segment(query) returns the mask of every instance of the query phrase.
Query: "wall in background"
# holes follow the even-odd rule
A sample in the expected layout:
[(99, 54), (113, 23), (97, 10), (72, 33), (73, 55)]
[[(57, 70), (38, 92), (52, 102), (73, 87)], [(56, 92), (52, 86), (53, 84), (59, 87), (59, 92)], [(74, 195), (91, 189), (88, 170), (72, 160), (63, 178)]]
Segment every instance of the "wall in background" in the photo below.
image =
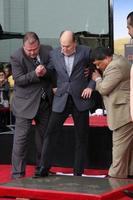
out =
[[(0, 0), (0, 16), (1, 14), (0, 20), (1, 20), (0, 22), (2, 26), (4, 31), (14, 32), (18, 32), (22, 33), (26, 31), (25, 24), (26, 17), (25, 12), (25, 0)], [(9, 39), (7, 40), (0, 40), (0, 62), (8, 62), (10, 57), (10, 54), (17, 48), (21, 45), (22, 45), (22, 40), (20, 39)]]
[[(58, 38), (61, 31), (65, 29), (70, 29), (75, 32), (84, 31), (89, 31), (90, 33), (103, 34), (107, 34), (109, 29), (108, 22), (108, 0), (98, 0), (100, 1), (95, 0), (91, 1), (85, 0), (55, 0), (57, 1), (49, 0), (5, 0), (0, 0), (0, 17), (2, 26), (5, 31), (19, 32), (24, 33), (27, 31), (34, 31), (38, 34), (40, 38), (42, 43), (50, 44), (55, 48), (58, 44)], [(14, 39), (12, 40), (8, 40), (0, 41), (0, 62), (9, 61), (10, 54), (17, 48), (21, 46), (23, 40)]]

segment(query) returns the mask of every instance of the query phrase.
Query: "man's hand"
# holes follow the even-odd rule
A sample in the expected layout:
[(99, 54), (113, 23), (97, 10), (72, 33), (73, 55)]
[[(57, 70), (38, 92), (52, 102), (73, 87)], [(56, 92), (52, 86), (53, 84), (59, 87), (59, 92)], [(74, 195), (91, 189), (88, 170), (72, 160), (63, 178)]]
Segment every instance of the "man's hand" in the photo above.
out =
[(47, 70), (46, 70), (45, 66), (41, 65), (38, 65), (35, 70), (35, 72), (37, 76), (38, 77), (42, 77), (46, 74)]
[(82, 98), (87, 99), (85, 98), (90, 98), (93, 90), (91, 88), (87, 88), (85, 89), (84, 89), (81, 95)]
[(89, 68), (85, 68), (84, 70), (84, 74), (85, 78), (88, 78), (90, 73), (90, 72)]
[(57, 88), (52, 88), (54, 95), (56, 92)]
[(92, 77), (92, 81), (93, 79), (94, 81), (98, 78), (101, 78), (101, 75), (96, 69), (94, 73), (93, 71)]

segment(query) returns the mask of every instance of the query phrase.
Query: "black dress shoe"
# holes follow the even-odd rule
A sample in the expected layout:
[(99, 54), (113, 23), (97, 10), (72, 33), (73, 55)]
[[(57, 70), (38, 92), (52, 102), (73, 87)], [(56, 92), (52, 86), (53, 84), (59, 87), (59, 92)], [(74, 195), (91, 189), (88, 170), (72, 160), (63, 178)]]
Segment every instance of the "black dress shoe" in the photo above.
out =
[(24, 177), (25, 175), (25, 173), (23, 172), (21, 173), (16, 173), (12, 174), (12, 177), (10, 178), (15, 179), (19, 179)]
[(106, 175), (105, 178), (114, 178), (109, 175)]
[(82, 176), (82, 173), (74, 173), (74, 176)]
[(56, 175), (56, 172), (52, 172), (50, 169), (48, 173), (50, 174), (48, 175)]
[(15, 180), (19, 179), (24, 178), (24, 175), (19, 175), (17, 176), (12, 176), (11, 179)]
[(37, 169), (33, 177), (31, 178), (36, 178), (47, 177), (49, 174), (48, 170), (46, 168), (42, 167), (39, 167), (41, 168)]
[(133, 175), (128, 175), (129, 180), (130, 179), (133, 179)]
[(125, 189), (124, 194), (126, 194), (128, 197), (133, 198), (133, 191), (126, 190)]

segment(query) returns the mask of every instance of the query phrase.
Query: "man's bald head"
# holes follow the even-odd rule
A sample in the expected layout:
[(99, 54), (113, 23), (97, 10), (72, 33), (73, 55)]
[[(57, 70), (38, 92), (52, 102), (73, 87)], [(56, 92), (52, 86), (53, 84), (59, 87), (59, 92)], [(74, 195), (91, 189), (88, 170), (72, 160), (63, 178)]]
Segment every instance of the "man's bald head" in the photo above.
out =
[(60, 43), (62, 51), (63, 54), (67, 56), (69, 56), (75, 52), (76, 44), (76, 42), (75, 37), (73, 32), (69, 30), (68, 30), (61, 32), (60, 37)]
[(68, 39), (74, 41), (75, 41), (75, 36), (73, 32), (69, 30), (64, 30), (66, 31), (62, 31), (60, 35), (60, 40), (64, 39)]

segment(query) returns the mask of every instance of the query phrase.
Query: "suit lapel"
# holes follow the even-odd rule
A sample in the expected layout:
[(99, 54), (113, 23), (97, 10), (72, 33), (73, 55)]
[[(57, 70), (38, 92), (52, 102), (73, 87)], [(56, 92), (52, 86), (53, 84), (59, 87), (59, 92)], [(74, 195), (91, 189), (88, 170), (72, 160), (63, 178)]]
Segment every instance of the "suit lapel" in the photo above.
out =
[(47, 64), (46, 63), (46, 59), (48, 59), (44, 56), (45, 52), (42, 51), (41, 46), (40, 48), (39, 55), (40, 59), (40, 63), (43, 65)]
[[(25, 54), (24, 50), (22, 49), (24, 61), (23, 59), (23, 65), (25, 66), (26, 65), (28, 67), (24, 67), (24, 72), (25, 70), (30, 71), (34, 70), (35, 68), (33, 62), (33, 60)], [(25, 63), (26, 63), (27, 64), (25, 64)]]
[(61, 65), (60, 65), (62, 69), (66, 70), (64, 71), (67, 72), (64, 58), (63, 53), (62, 55), (60, 48), (59, 50), (59, 59), (61, 63)]
[(77, 46), (75, 55), (74, 59), (72, 71), (71, 76), (73, 72), (75, 68), (75, 65), (76, 67), (78, 60), (79, 62), (80, 54), (80, 53), (78, 48)]

